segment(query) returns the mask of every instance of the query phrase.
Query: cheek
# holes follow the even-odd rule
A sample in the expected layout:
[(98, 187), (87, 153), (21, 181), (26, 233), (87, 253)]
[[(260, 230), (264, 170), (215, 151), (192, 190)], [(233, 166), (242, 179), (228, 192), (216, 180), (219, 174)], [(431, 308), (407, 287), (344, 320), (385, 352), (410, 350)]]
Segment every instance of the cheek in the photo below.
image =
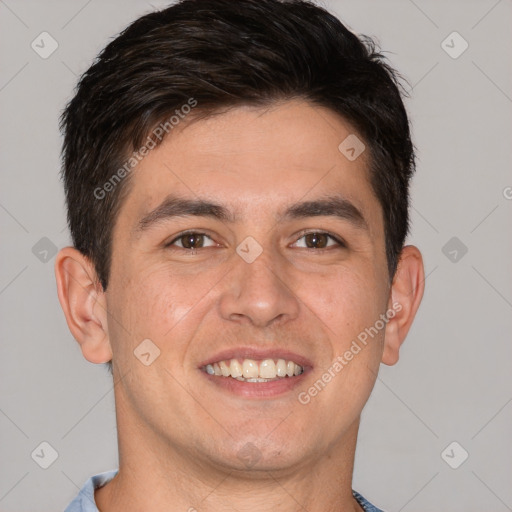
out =
[(310, 277), (304, 280), (300, 288), (300, 296), (330, 330), (330, 334), (337, 337), (342, 343), (347, 341), (347, 338), (355, 336), (363, 329), (373, 324), (378, 317), (386, 303), (385, 292), (375, 278), (375, 274), (372, 269), (354, 269), (348, 268), (340, 268), (337, 272), (314, 279)]
[[(135, 340), (151, 339), (162, 349), (172, 343), (174, 349), (180, 343), (185, 343), (193, 334), (194, 329), (199, 325), (203, 311), (201, 305), (208, 303), (208, 295), (223, 275), (215, 273), (199, 273), (180, 275), (162, 265), (141, 270), (133, 277), (129, 279), (124, 279), (119, 290), (116, 310), (122, 322)], [(182, 331), (185, 327), (188, 333), (185, 337)]]
[(156, 339), (161, 339), (169, 335), (176, 325), (184, 320), (201, 298), (201, 290), (195, 285), (194, 280), (188, 279), (184, 283), (182, 278), (170, 276), (165, 273), (153, 272), (151, 276), (137, 283), (132, 289), (129, 297), (126, 297), (127, 310), (130, 314), (135, 331), (145, 336), (152, 336)]
[[(325, 400), (342, 406), (349, 417), (355, 418), (368, 399), (375, 382), (381, 358), (384, 333), (385, 329), (373, 329), (381, 314), (385, 312), (386, 296), (385, 282), (378, 278), (378, 269), (367, 267), (365, 271), (345, 268), (341, 270), (335, 279), (326, 280), (322, 289), (312, 290), (311, 295), (318, 298), (315, 311), (329, 328), (328, 335), (330, 336), (333, 353), (322, 369), (323, 374), (318, 377), (332, 379), (329, 390), (325, 395)], [(333, 425), (338, 420), (333, 418)]]

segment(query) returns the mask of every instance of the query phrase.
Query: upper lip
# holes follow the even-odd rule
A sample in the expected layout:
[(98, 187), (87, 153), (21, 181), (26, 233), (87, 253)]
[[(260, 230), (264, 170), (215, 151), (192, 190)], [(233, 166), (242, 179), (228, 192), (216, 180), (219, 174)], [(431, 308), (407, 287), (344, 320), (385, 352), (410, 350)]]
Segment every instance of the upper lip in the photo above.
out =
[(275, 347), (265, 349), (260, 347), (255, 347), (246, 346), (222, 350), (199, 364), (199, 369), (209, 364), (225, 360), (236, 359), (252, 359), (256, 360), (273, 359), (282, 359), (295, 362), (304, 368), (312, 367), (311, 361), (305, 357), (291, 351), (277, 348)]

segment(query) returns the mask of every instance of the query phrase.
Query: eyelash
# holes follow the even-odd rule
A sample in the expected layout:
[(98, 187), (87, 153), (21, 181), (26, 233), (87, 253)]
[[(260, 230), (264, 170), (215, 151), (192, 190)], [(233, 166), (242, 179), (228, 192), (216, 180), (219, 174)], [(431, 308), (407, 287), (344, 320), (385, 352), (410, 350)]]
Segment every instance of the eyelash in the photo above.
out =
[[(302, 238), (309, 234), (323, 235), (327, 235), (330, 239), (337, 243), (339, 248), (347, 248), (347, 244), (339, 237), (327, 231), (319, 230), (306, 230), (299, 233), (299, 237), (297, 239), (295, 243)], [(212, 239), (208, 234), (203, 232), (190, 230), (191, 231), (185, 231), (179, 234), (171, 241), (164, 246), (167, 248), (171, 248), (185, 251), (190, 252), (199, 250), (179, 247), (172, 247), (173, 244), (184, 236), (194, 234), (192, 235), (204, 236), (212, 240)], [(331, 250), (332, 246), (330, 247), (322, 248), (318, 249), (312, 248), (305, 248), (308, 250), (317, 252), (321, 252)], [(204, 249), (203, 247), (198, 249)]]

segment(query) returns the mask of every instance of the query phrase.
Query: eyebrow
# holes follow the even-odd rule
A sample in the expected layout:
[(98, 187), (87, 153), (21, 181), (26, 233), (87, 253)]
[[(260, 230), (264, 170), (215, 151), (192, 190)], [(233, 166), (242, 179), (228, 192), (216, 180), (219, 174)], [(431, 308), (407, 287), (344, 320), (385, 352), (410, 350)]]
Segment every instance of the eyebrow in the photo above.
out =
[[(143, 232), (160, 223), (178, 217), (208, 217), (228, 223), (238, 222), (236, 216), (224, 206), (208, 200), (198, 199), (188, 199), (169, 195), (154, 209), (147, 214), (139, 221), (134, 231)], [(369, 230), (368, 223), (360, 210), (349, 200), (340, 196), (329, 196), (315, 200), (297, 203), (287, 208), (280, 220), (291, 220), (310, 217), (331, 216), (350, 222), (354, 227), (365, 230)]]

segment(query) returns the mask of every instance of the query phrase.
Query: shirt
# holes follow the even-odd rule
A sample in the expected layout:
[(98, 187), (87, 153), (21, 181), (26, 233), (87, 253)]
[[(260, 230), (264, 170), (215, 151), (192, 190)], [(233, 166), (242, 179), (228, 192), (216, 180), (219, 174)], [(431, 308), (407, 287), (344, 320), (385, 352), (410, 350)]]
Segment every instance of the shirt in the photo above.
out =
[[(67, 507), (64, 512), (99, 512), (94, 499), (94, 493), (95, 489), (100, 488), (114, 478), (118, 471), (119, 470), (111, 470), (91, 477), (85, 484), (77, 496)], [(373, 505), (357, 492), (353, 490), (352, 492), (354, 497), (365, 512), (385, 512)]]

